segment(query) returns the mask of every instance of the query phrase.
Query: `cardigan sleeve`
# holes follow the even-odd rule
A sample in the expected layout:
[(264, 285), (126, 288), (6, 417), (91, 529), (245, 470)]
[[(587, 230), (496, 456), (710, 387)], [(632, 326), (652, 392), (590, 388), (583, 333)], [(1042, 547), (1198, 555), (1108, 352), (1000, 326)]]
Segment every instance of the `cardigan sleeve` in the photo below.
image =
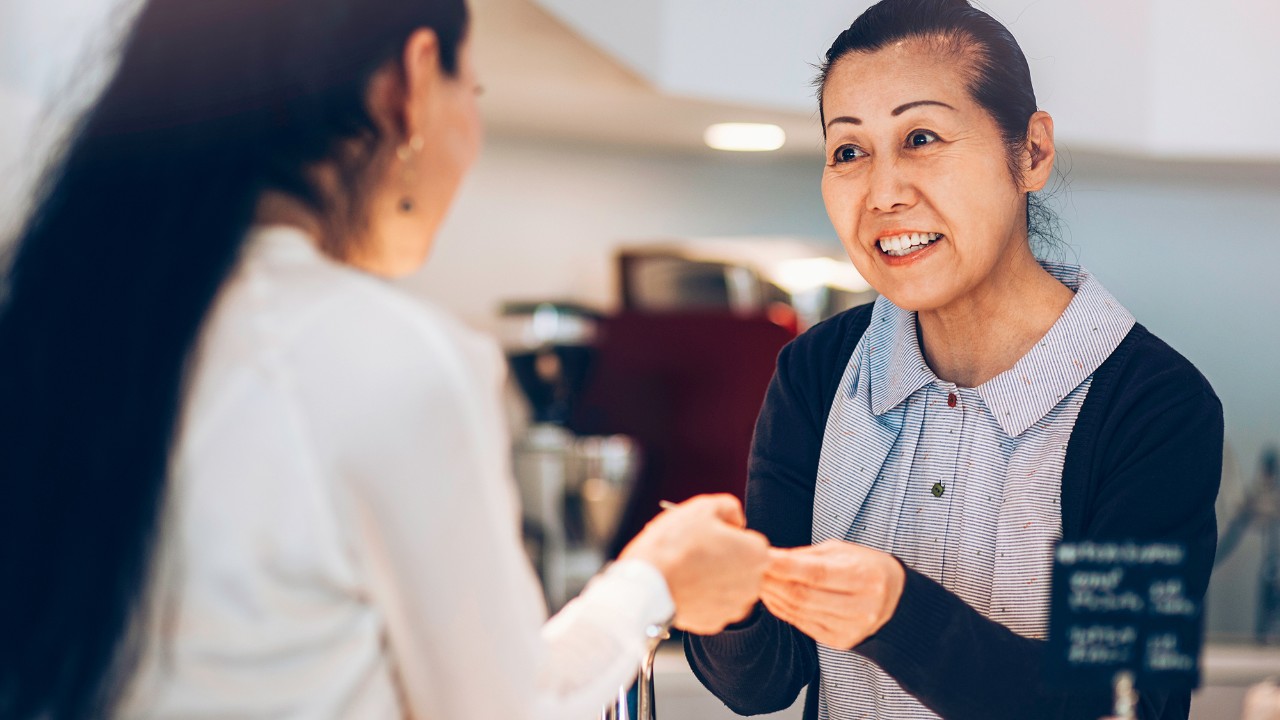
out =
[[(814, 487), (826, 418), (843, 371), (869, 319), (871, 305), (852, 309), (814, 327), (782, 349), (757, 422), (749, 459), (745, 510), (748, 526), (763, 533), (774, 547), (794, 547), (810, 544)], [(818, 661), (814, 641), (758, 604), (747, 619), (714, 636), (685, 635), (686, 655), (696, 677), (734, 712), (745, 715), (775, 712), (792, 706), (801, 689), (817, 677)]]
[[(1196, 598), (1204, 598), (1216, 546), (1214, 504), (1221, 473), (1223, 417), (1220, 403), (1202, 376), (1184, 359), (1139, 327), (1132, 347), (1124, 348), (1120, 368), (1089, 392), (1096, 403), (1079, 417), (1064, 471), (1064, 538), (1071, 540), (1168, 540), (1184, 543), (1189, 551), (1189, 590)], [(1050, 718), (1093, 720), (1109, 712), (1109, 695), (1059, 694), (1042, 688), (1046, 643), (1020, 636), (984, 616), (929, 578), (908, 569), (905, 589), (897, 611), (879, 633), (853, 649), (881, 667), (926, 706), (948, 720)], [(1188, 718), (1190, 693), (1142, 694), (1139, 715), (1143, 720)], [(1069, 505), (1080, 507), (1078, 518), (1068, 518)]]

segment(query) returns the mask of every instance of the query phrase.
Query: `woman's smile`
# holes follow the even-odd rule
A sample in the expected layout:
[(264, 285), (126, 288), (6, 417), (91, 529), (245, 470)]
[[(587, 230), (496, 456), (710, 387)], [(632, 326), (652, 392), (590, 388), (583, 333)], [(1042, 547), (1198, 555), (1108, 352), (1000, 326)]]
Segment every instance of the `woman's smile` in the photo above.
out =
[(877, 242), (882, 252), (895, 257), (904, 256), (918, 251), (943, 238), (942, 233), (926, 232), (895, 232), (881, 236)]
[(882, 262), (891, 267), (898, 267), (915, 264), (925, 258), (933, 255), (933, 250), (947, 238), (944, 234), (935, 232), (903, 230), (892, 230), (882, 234), (875, 243), (879, 258)]

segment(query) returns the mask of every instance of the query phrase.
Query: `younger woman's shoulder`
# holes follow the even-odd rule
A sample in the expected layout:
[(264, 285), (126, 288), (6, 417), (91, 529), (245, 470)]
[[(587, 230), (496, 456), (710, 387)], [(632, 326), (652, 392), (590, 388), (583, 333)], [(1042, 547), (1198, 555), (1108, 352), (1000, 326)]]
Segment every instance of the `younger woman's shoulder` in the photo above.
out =
[(489, 381), (501, 375), (503, 361), (495, 341), (471, 328), (446, 310), (425, 299), (411, 296), (399, 289), (375, 280), (346, 288), (342, 301), (335, 306), (330, 317), (318, 323), (317, 335), (327, 336), (328, 343), (345, 346), (348, 364), (376, 374), (389, 374), (398, 369), (400, 380), (416, 379), (434, 384), (459, 374), (468, 381)]

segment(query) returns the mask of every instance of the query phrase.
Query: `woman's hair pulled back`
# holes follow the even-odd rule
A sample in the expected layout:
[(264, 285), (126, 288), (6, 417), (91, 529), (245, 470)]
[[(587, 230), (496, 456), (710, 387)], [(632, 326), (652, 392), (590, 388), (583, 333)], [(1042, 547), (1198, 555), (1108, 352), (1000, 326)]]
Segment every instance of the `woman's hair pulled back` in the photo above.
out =
[[(881, 0), (859, 16), (852, 25), (840, 34), (827, 52), (818, 77), (820, 112), (822, 95), (831, 69), (838, 60), (851, 53), (871, 53), (903, 40), (924, 42), (939, 52), (949, 54), (966, 66), (969, 91), (974, 100), (994, 118), (1009, 148), (1021, 148), (1026, 139), (1028, 120), (1038, 110), (1027, 61), (1014, 37), (1000, 22), (963, 0)], [(1018, 163), (1011, 161), (1011, 168), (1017, 178)]]

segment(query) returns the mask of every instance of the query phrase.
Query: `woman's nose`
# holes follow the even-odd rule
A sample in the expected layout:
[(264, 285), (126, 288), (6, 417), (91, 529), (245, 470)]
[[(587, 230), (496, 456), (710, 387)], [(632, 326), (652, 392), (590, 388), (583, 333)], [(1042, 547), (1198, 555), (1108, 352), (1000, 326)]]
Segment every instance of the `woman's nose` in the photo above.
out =
[(866, 206), (868, 211), (889, 212), (905, 209), (911, 206), (916, 199), (913, 185), (902, 171), (895, 159), (872, 158), (868, 178), (869, 185), (867, 189)]

